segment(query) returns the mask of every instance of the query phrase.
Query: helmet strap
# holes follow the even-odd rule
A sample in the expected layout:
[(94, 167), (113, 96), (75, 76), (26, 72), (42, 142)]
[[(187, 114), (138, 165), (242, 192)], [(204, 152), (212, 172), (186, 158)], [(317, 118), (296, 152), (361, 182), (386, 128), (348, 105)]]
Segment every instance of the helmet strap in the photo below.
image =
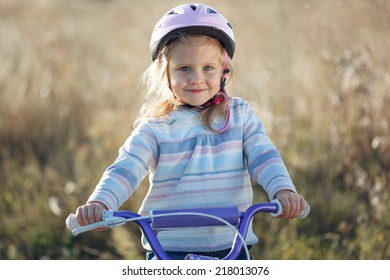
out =
[(225, 90), (226, 80), (226, 76), (230, 71), (230, 69), (228, 67), (228, 53), (226, 49), (224, 51), (224, 57), (223, 74), (221, 83), (220, 88), (220, 92), (218, 92), (216, 96), (222, 96), (226, 101), (226, 117), (224, 125), (218, 130), (219, 133), (223, 132), (227, 127), (230, 119), (230, 113), (229, 100)]

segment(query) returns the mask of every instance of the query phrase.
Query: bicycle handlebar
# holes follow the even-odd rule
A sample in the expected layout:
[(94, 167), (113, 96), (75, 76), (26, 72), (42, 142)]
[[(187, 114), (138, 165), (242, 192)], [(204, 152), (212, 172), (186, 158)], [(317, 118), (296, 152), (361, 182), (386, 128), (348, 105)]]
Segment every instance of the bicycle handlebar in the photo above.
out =
[[(253, 205), (243, 212), (239, 212), (236, 207), (193, 209), (165, 211), (152, 211), (150, 216), (141, 216), (138, 214), (130, 211), (124, 210), (115, 211), (111, 210), (104, 210), (102, 216), (102, 221), (88, 225), (82, 226), (77, 222), (77, 218), (72, 212), (66, 220), (67, 229), (71, 231), (74, 236), (84, 232), (100, 228), (110, 228), (120, 226), (128, 222), (135, 222), (141, 229), (158, 259), (171, 259), (165, 252), (157, 238), (156, 231), (168, 228), (199, 226), (226, 225), (232, 227), (236, 233), (231, 251), (223, 260), (231, 260), (236, 258), (245, 242), (244, 240), (252, 218), (259, 212), (269, 213), (276, 218), (281, 215), (283, 211), (281, 203), (277, 200), (273, 200), (269, 203), (262, 202)], [(298, 218), (303, 219), (307, 217), (310, 211), (310, 205), (305, 201), (305, 208)]]

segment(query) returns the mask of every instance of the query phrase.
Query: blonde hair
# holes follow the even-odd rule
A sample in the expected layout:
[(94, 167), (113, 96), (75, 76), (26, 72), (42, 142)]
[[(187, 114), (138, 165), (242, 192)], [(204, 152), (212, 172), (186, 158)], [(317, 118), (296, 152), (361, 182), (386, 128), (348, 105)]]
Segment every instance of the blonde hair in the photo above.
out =
[[(201, 35), (195, 35), (181, 34), (170, 44), (164, 47), (160, 52), (158, 56), (143, 74), (142, 78), (144, 83), (147, 85), (147, 90), (145, 96), (145, 102), (140, 109), (138, 117), (134, 123), (135, 128), (142, 120), (150, 118), (161, 118), (185, 104), (176, 98), (176, 97), (170, 89), (169, 80), (170, 82), (168, 69), (169, 63), (169, 54), (171, 49), (180, 43), (185, 44), (191, 44), (193, 38), (205, 38), (207, 43), (217, 44), (221, 51), (221, 63), (225, 64), (225, 51), (219, 41), (209, 36)], [(213, 119), (218, 116), (225, 116), (226, 112), (227, 99), (225, 101), (207, 108), (203, 109), (200, 115), (200, 122), (211, 130), (217, 132), (212, 126)], [(233, 72), (233, 65), (231, 59), (228, 57), (227, 68), (230, 70), (227, 82), (231, 79)]]

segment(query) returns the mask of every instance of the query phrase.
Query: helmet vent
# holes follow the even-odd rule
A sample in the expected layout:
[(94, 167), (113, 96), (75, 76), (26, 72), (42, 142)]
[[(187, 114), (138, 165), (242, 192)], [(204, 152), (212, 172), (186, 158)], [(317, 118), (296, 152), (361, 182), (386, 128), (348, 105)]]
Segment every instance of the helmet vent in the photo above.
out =
[(218, 13), (214, 10), (210, 8), (208, 8), (207, 11), (207, 13), (211, 14), (215, 14)]
[(174, 10), (171, 11), (167, 14), (169, 15), (173, 15), (178, 14), (178, 12)]
[(193, 4), (192, 4), (190, 6), (194, 12), (195, 10), (196, 12), (197, 6)]

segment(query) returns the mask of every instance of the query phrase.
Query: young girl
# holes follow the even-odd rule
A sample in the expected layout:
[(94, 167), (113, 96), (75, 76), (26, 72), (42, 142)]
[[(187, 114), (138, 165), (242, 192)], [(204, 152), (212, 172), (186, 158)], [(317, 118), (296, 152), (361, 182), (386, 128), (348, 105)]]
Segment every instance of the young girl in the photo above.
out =
[[(225, 17), (209, 6), (198, 4), (186, 4), (175, 7), (162, 17), (153, 31), (150, 47), (153, 62), (144, 74), (149, 88), (149, 101), (145, 103), (135, 124), (135, 129), (120, 149), (118, 158), (105, 172), (86, 204), (77, 208), (76, 215), (80, 224), (84, 225), (100, 221), (103, 209), (117, 210), (134, 192), (145, 176), (149, 175), (149, 190), (139, 210), (140, 215), (148, 215), (151, 210), (180, 209), (211, 207), (237, 206), (242, 212), (252, 204), (253, 195), (250, 176), (264, 188), (270, 199), (279, 199), (284, 209), (283, 218), (294, 218), (303, 211), (305, 200), (297, 192), (286, 168), (277, 150), (254, 112), (245, 100), (235, 97), (228, 97), (225, 88), (233, 72), (231, 60), (234, 54), (235, 46), (233, 31)], [(229, 227), (209, 227), (174, 230), (159, 233), (158, 237), (167, 253), (175, 259), (183, 259), (188, 253), (201, 252), (205, 255), (223, 257), (230, 251), (233, 233)], [(247, 244), (252, 245), (259, 240), (250, 229), (246, 239)], [(153, 260), (154, 256), (146, 240), (142, 238), (144, 249), (149, 250), (146, 257)]]

